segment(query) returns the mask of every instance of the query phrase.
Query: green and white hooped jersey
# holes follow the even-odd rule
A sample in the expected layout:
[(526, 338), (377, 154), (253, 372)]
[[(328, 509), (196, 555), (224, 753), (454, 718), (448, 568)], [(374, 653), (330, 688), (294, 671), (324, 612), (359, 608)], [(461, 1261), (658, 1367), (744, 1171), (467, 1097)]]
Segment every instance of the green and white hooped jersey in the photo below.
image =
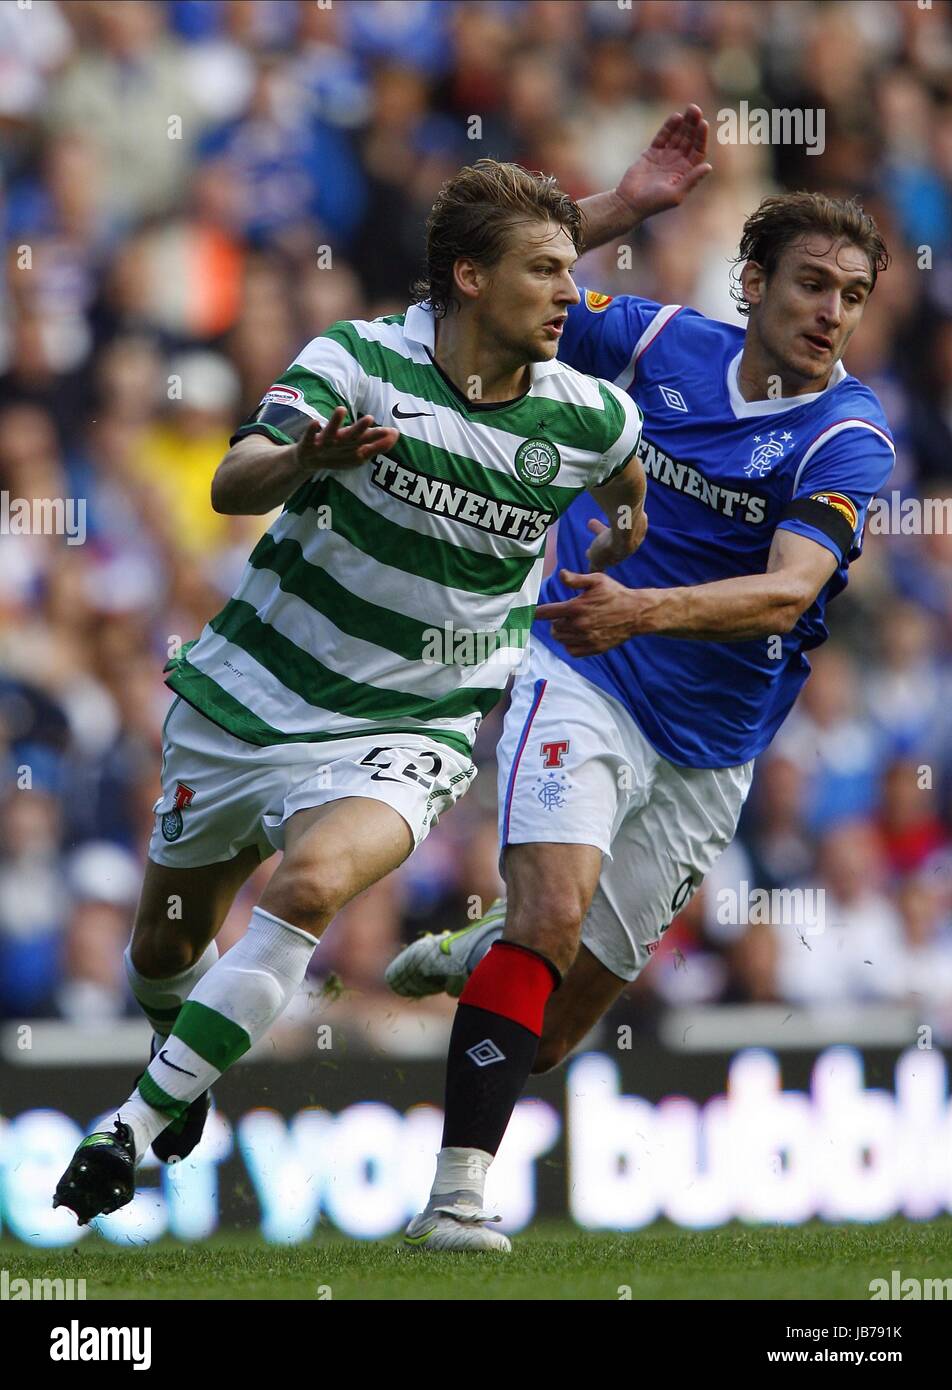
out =
[(626, 464), (640, 439), (641, 413), (626, 392), (554, 361), (532, 364), (530, 390), (512, 403), (480, 404), (465, 398), (433, 362), (434, 320), (429, 309), (413, 305), (404, 315), (336, 324), (310, 342), (234, 437), (258, 431), (285, 445), (343, 404), (348, 422), (365, 414), (402, 432), (394, 449), (353, 470), (319, 470), (303, 483), (253, 551), (233, 598), (169, 667), (168, 684), (207, 717), (245, 741), (261, 745), (400, 733), (424, 735), (469, 755), (479, 722), (499, 699), (526, 643), (541, 582), (547, 529), (582, 490), (605, 482)]

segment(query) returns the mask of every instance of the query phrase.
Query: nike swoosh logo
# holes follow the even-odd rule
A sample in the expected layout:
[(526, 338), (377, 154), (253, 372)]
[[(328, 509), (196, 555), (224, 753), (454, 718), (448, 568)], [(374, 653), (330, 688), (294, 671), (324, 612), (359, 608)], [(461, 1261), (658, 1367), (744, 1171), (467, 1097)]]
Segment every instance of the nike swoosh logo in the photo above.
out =
[(168, 1060), (165, 1055), (165, 1048), (157, 1054), (158, 1059), (171, 1068), (181, 1073), (197, 1079), (197, 1075), (186, 1069), (180, 1067)]
[(395, 405), (392, 409), (392, 413), (395, 418), (403, 419), (416, 418), (424, 416), (433, 417), (434, 412), (408, 412), (400, 410), (399, 405)]

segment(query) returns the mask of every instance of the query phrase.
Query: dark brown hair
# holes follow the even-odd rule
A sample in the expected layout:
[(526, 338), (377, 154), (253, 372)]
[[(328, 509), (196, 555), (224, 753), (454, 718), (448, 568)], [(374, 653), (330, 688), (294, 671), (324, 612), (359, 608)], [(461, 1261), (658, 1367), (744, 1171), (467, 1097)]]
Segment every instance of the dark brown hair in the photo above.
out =
[(739, 271), (748, 260), (763, 267), (768, 276), (773, 272), (784, 249), (810, 233), (818, 232), (836, 240), (845, 238), (865, 253), (869, 261), (873, 289), (879, 272), (887, 268), (889, 257), (885, 243), (872, 217), (864, 211), (856, 200), (839, 200), (820, 193), (800, 191), (765, 198), (743, 225), (738, 254), (734, 261), (731, 292), (741, 314), (748, 314), (749, 310), (739, 280)]
[(452, 299), (453, 265), (460, 256), (470, 258), (487, 268), (495, 264), (506, 251), (509, 234), (516, 224), (549, 219), (561, 225), (579, 251), (582, 238), (582, 214), (577, 204), (559, 188), (554, 176), (531, 172), (518, 165), (483, 158), (464, 168), (442, 185), (426, 222), (426, 274), (412, 285), (415, 302), (429, 301), (437, 317), (444, 316)]

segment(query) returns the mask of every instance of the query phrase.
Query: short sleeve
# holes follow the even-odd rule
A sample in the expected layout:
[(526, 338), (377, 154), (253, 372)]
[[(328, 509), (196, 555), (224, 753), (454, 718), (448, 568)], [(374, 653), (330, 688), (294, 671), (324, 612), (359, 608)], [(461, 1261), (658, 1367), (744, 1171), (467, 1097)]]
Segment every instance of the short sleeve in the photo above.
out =
[(591, 486), (602, 486), (624, 469), (640, 442), (643, 420), (642, 413), (633, 399), (625, 392), (605, 381), (598, 381), (598, 385), (604, 403), (608, 425), (608, 444), (601, 461), (602, 465), (599, 478)]
[(633, 296), (610, 296), (580, 288), (581, 302), (570, 307), (559, 350), (559, 360), (581, 372), (614, 381), (629, 364), (636, 346), (661, 309), (658, 303)]
[(324, 334), (312, 340), (284, 373), (268, 390), (255, 410), (239, 427), (231, 438), (231, 444), (252, 433), (262, 434), (282, 445), (297, 442), (313, 422), (325, 423), (335, 408), (343, 406), (347, 413), (344, 423), (350, 423), (362, 413), (365, 377), (363, 369), (341, 339), (334, 336), (336, 325)]
[(885, 485), (894, 466), (895, 448), (886, 430), (870, 422), (846, 421), (829, 426), (809, 448), (795, 480), (793, 496), (784, 509), (777, 527), (805, 536), (830, 550), (842, 565), (861, 553), (863, 527), (870, 501)]

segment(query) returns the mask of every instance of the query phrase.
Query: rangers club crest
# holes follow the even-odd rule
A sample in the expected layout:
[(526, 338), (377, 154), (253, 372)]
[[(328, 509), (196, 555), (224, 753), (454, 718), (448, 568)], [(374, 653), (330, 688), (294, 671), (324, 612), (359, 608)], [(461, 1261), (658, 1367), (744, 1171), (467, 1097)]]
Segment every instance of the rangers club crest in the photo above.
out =
[(179, 782), (176, 787), (173, 809), (163, 814), (161, 821), (161, 829), (163, 837), (169, 842), (177, 840), (183, 832), (184, 824), (182, 812), (191, 804), (195, 794), (194, 790)]
[(537, 789), (537, 796), (544, 809), (551, 812), (563, 808), (567, 803), (566, 794), (568, 779), (564, 773), (558, 778), (553, 774), (544, 779), (540, 777), (536, 779)]
[(779, 438), (775, 438), (776, 431), (771, 431), (767, 440), (758, 435), (754, 439), (754, 445), (749, 462), (743, 471), (748, 478), (757, 477), (763, 478), (768, 474), (776, 462), (783, 458), (788, 444), (793, 443), (793, 437), (789, 431), (784, 431)]
[[(565, 771), (547, 771), (544, 775), (535, 779), (536, 794), (543, 807), (548, 811), (562, 809), (567, 803), (566, 793), (572, 789), (572, 784)], [(540, 754), (544, 769), (564, 769), (563, 759), (570, 747), (570, 739), (561, 739), (541, 743)]]

